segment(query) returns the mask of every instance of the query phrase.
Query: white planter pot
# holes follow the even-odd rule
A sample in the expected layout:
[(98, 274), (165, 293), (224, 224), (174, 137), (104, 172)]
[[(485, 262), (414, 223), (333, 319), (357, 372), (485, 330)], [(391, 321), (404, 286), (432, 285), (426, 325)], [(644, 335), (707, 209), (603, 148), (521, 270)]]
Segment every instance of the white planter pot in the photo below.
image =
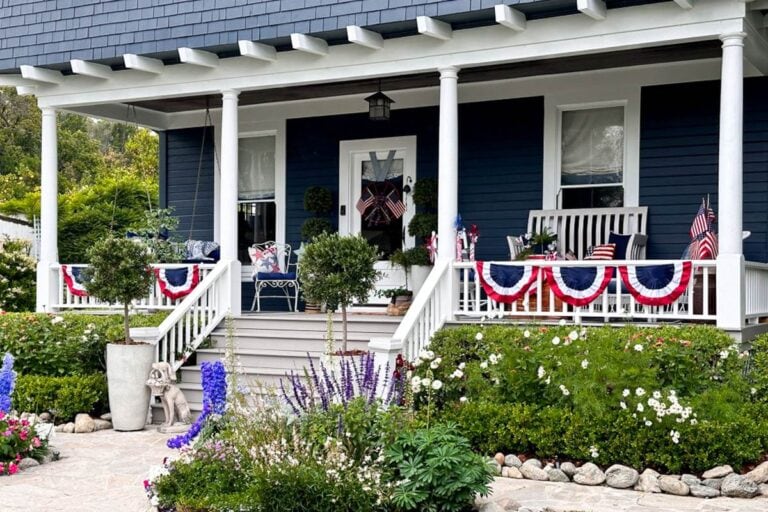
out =
[(150, 400), (150, 389), (146, 384), (155, 355), (155, 347), (150, 344), (124, 345), (119, 344), (107, 344), (107, 374), (110, 409), (114, 429), (120, 431), (130, 431), (141, 430), (145, 427)]
[(428, 265), (420, 265), (416, 266), (411, 266), (411, 285), (414, 297), (416, 296), (426, 280), (433, 267)]

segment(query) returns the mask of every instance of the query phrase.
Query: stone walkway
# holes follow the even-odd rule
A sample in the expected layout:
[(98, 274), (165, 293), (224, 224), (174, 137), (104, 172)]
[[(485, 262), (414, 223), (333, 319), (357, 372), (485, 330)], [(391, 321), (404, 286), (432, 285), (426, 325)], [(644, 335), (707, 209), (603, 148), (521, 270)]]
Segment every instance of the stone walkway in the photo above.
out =
[(0, 477), (0, 509), (4, 512), (32, 512), (45, 511), (68, 512), (144, 512), (150, 510), (149, 503), (145, 496), (142, 483), (150, 466), (160, 464), (165, 456), (173, 452), (164, 445), (169, 436), (153, 430), (134, 432), (119, 432), (106, 430), (88, 434), (71, 434), (55, 433), (51, 444), (61, 451), (61, 460), (30, 469), (11, 477)]
[(636, 492), (603, 487), (591, 487), (570, 483), (541, 482), (529, 480), (518, 480), (506, 478), (497, 478), (493, 486), (495, 492), (489, 498), (478, 500), (479, 504), (491, 501), (506, 505), (510, 511), (518, 508), (510, 507), (513, 503), (518, 504), (521, 512), (528, 510), (538, 512), (545, 510), (549, 512), (705, 512), (768, 512), (768, 497), (759, 497), (751, 500), (720, 497), (706, 500), (698, 498)]
[[(143, 491), (142, 483), (150, 466), (160, 464), (163, 458), (173, 452), (164, 445), (169, 436), (151, 430), (128, 433), (121, 433), (107, 430), (88, 434), (56, 434), (53, 443), (61, 452), (62, 460), (24, 471), (14, 477), (0, 477), (0, 511), (5, 512), (32, 512), (45, 511), (68, 512), (148, 512), (150, 508)], [(708, 500), (657, 494), (646, 494), (603, 487), (588, 487), (579, 485), (503, 478), (495, 480), (493, 496), (483, 501), (504, 502), (508, 510), (566, 512), (762, 512), (768, 511), (768, 497), (745, 500), (722, 498)]]

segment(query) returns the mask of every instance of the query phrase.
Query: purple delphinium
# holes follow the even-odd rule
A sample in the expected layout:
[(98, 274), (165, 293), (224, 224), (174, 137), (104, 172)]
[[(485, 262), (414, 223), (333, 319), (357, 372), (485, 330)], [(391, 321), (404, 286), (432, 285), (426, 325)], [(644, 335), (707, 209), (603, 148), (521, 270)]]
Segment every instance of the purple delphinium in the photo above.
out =
[(167, 447), (178, 449), (191, 443), (194, 438), (198, 435), (211, 414), (220, 416), (224, 414), (226, 407), (227, 388), (226, 377), (226, 371), (224, 365), (221, 361), (214, 362), (201, 362), (201, 382), (203, 389), (203, 408), (201, 413), (195, 422), (186, 433), (168, 440)]
[(0, 367), (0, 412), (8, 413), (11, 409), (12, 401), (12, 395), (14, 390), (15, 384), (16, 373), (13, 369), (14, 358), (10, 353), (6, 353), (3, 359), (2, 369)]

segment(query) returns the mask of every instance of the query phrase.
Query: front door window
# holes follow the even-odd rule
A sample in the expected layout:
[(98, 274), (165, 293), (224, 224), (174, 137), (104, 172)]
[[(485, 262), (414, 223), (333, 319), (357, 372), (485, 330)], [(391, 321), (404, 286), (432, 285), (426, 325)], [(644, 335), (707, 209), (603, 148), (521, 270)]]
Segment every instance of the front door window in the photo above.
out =
[(361, 218), (361, 234), (370, 244), (378, 247), (380, 259), (388, 259), (397, 249), (403, 249), (404, 236), (403, 223), (405, 209), (403, 199), (403, 187), (404, 159), (395, 157), (396, 151), (392, 150), (387, 153), (387, 159), (379, 159), (376, 152), (371, 152), (368, 159), (360, 161), (360, 185), (361, 195), (356, 205)]

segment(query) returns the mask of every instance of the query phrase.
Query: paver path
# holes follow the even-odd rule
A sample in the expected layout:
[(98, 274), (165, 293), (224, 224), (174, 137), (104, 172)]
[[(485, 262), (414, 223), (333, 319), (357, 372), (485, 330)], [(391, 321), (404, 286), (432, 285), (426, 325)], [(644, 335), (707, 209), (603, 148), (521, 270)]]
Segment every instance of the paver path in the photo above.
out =
[(507, 498), (533, 510), (549, 509), (558, 512), (574, 511), (585, 512), (768, 512), (768, 498), (760, 497), (750, 500), (735, 499), (722, 497), (707, 500), (698, 498), (646, 493), (601, 487), (591, 487), (570, 483), (559, 483), (497, 478), (493, 486), (494, 492), (492, 496), (482, 501), (497, 501)]
[(160, 434), (153, 429), (136, 432), (118, 432), (106, 430), (88, 434), (69, 434), (55, 433), (52, 443), (61, 451), (61, 460), (27, 470), (11, 477), (0, 477), (0, 511), (5, 512), (97, 512), (144, 512), (150, 510), (149, 503), (144, 494), (142, 483), (150, 466), (160, 464), (163, 458), (173, 452), (164, 445), (170, 435)]

